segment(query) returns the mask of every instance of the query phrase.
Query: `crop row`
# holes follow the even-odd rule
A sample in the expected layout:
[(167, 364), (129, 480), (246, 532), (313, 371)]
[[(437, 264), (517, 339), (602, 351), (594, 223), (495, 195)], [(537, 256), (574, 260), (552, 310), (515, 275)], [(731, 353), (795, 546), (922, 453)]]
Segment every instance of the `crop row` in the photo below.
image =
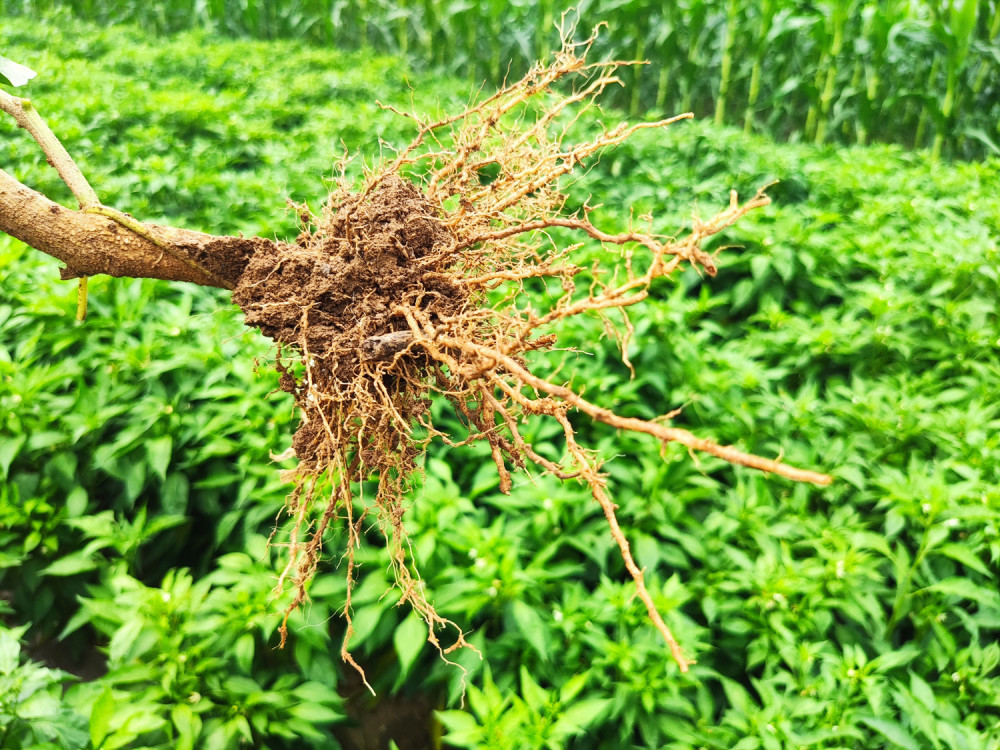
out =
[[(1000, 0), (827, 0), (815, 2), (729, 0), (581, 0), (577, 5), (581, 30), (603, 21), (610, 27), (598, 44), (602, 54), (650, 61), (634, 68), (615, 102), (633, 114), (686, 111), (785, 139), (866, 144), (877, 140), (933, 149), (933, 154), (973, 159), (1000, 149)], [(506, 76), (517, 76), (558, 42), (562, 6), (549, 0), (354, 0), (183, 0), (152, 4), (142, 0), (0, 0), (0, 12), (38, 14), (68, 5), (79, 16), (104, 23), (133, 22), (162, 34), (196, 26), (235, 36), (305, 38), (319, 44), (407, 56), (415, 66), (467, 77), (490, 88)]]

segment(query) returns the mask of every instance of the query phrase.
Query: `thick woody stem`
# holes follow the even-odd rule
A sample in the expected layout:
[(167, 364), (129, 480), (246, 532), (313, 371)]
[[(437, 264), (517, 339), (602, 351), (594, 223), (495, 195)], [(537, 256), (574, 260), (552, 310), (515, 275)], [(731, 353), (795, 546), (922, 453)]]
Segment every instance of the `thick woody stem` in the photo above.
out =
[[(105, 274), (117, 277), (154, 278), (232, 289), (244, 269), (249, 258), (261, 243), (272, 243), (267, 239), (215, 236), (180, 228), (144, 225), (161, 243), (156, 244), (145, 236), (124, 227), (117, 219), (94, 212), (70, 210), (22, 184), (7, 172), (0, 170), (0, 230), (67, 264), (62, 278)], [(184, 261), (184, 257), (196, 261), (195, 265)]]
[[(0, 169), (0, 229), (67, 263), (64, 278), (82, 277), (80, 283), (77, 318), (82, 320), (86, 313), (87, 288), (86, 277), (99, 272), (119, 276), (167, 278), (232, 289), (239, 274), (232, 275), (229, 263), (225, 268), (228, 274), (215, 271), (216, 264), (193, 250), (214, 240), (211, 236), (170, 229), (162, 229), (144, 224), (115, 209), (101, 205), (96, 193), (72, 158), (29, 100), (12, 96), (0, 89), (0, 109), (12, 116), (18, 126), (26, 130), (40, 146), (49, 164), (53, 166), (79, 202), (81, 213), (70, 212), (22, 185)], [(99, 225), (87, 221), (83, 214), (96, 214), (108, 218), (146, 242), (129, 242), (123, 234), (103, 222)], [(63, 248), (59, 235), (73, 230), (70, 242)], [(189, 269), (180, 275), (173, 269), (176, 261)]]

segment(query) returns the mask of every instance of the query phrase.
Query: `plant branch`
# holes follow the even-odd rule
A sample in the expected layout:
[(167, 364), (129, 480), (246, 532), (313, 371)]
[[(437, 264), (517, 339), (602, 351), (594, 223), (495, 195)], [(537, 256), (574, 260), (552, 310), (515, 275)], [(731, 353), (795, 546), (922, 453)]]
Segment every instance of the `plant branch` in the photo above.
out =
[(0, 108), (12, 116), (19, 127), (27, 130), (40, 146), (49, 164), (55, 168), (83, 209), (100, 204), (98, 196), (65, 148), (42, 118), (29, 99), (17, 98), (0, 89)]
[[(263, 245), (275, 245), (268, 239), (216, 236), (190, 230), (142, 223), (98, 204), (89, 211), (77, 211), (66, 208), (24, 185), (0, 168), (0, 230), (24, 242), (33, 248), (63, 261), (68, 267), (61, 272), (64, 279), (103, 274), (118, 277), (152, 278), (232, 289), (253, 253)], [(123, 218), (135, 224), (122, 232)]]
[[(54, 167), (79, 203), (82, 212), (70, 212), (22, 185), (0, 169), (0, 229), (67, 263), (63, 277), (82, 277), (80, 282), (77, 318), (82, 320), (86, 313), (87, 288), (86, 277), (95, 273), (106, 273), (116, 276), (149, 277), (191, 281), (204, 285), (233, 289), (238, 274), (220, 274), (209, 260), (202, 259), (196, 249), (219, 238), (192, 233), (183, 238), (176, 236), (186, 230), (159, 230), (115, 209), (102, 205), (96, 193), (66, 149), (45, 122), (29, 99), (18, 98), (0, 90), (0, 109), (11, 115), (19, 127), (25, 129), (40, 146), (49, 164)], [(101, 226), (87, 223), (84, 214), (100, 215), (111, 220), (159, 250), (154, 250), (143, 243), (130, 242), (103, 221)], [(72, 234), (82, 241), (63, 247), (50, 236), (57, 226), (59, 233)], [(174, 268), (173, 261), (188, 267), (186, 272)], [(242, 238), (228, 238), (239, 244)]]
[[(48, 163), (54, 167), (77, 199), (81, 208), (85, 209), (100, 204), (97, 195), (72, 158), (45, 122), (29, 100), (11, 96), (0, 89), (0, 108), (12, 116), (20, 127), (28, 131), (41, 147), (46, 156)], [(81, 276), (78, 289), (78, 297), (77, 320), (85, 320), (87, 308), (87, 276)]]

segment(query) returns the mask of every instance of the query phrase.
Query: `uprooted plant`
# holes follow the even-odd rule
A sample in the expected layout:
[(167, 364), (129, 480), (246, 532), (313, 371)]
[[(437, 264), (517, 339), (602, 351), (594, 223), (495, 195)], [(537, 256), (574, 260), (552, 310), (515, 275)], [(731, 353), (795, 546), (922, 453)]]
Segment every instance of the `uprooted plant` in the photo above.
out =
[[(630, 329), (627, 310), (647, 297), (651, 284), (688, 262), (713, 275), (715, 264), (699, 244), (769, 199), (760, 194), (740, 205), (734, 195), (728, 208), (675, 241), (636, 231), (609, 235), (592, 224), (588, 206), (571, 213), (557, 180), (601, 149), (621, 142), (639, 128), (661, 128), (680, 118), (604, 130), (587, 142), (566, 144), (567, 122), (616, 80), (617, 62), (586, 63), (587, 43), (566, 45), (552, 62), (456, 116), (433, 122), (416, 119), (419, 134), (394, 160), (370, 172), (357, 191), (343, 183), (296, 243), (254, 254), (233, 295), (250, 325), (258, 326), (300, 361), (298, 377), (283, 363), (283, 386), (294, 394), (303, 417), (293, 442), (299, 462), (288, 510), (294, 519), (290, 542), (291, 556), (282, 577), (294, 585), (293, 608), (303, 601), (330, 523), (347, 524), (346, 572), (350, 579), (363, 526), (372, 521), (385, 533), (403, 597), (426, 619), (432, 641), (443, 621), (430, 606), (407, 557), (403, 501), (419, 455), (430, 439), (455, 440), (437, 429), (431, 418), (431, 399), (445, 398), (469, 431), (461, 443), (488, 442), (503, 493), (511, 492), (511, 472), (532, 464), (560, 478), (584, 482), (602, 508), (642, 601), (682, 669), (689, 663), (655, 607), (616, 518), (598, 458), (578, 442), (572, 421), (578, 415), (792, 478), (823, 482), (827, 478), (736, 451), (659, 422), (622, 417), (585, 399), (569, 387), (534, 374), (525, 355), (555, 347), (554, 324), (574, 316), (616, 310), (623, 314), (621, 341), (623, 357)], [(563, 248), (545, 233), (560, 227), (609, 246), (624, 247), (622, 272), (574, 263), (575, 245)], [(523, 439), (519, 425), (526, 416), (550, 418), (561, 425), (566, 455), (558, 462), (545, 457)], [(547, 309), (537, 309), (523, 286), (528, 279), (548, 281), (561, 292)], [(375, 497), (357, 510), (353, 490), (369, 478), (378, 482)], [(315, 514), (318, 478), (327, 473), (336, 480)], [(570, 94), (553, 95), (553, 84), (569, 76), (581, 81)], [(460, 628), (453, 643), (443, 651), (465, 645)], [(547, 98), (538, 112), (531, 106), (537, 98)], [(349, 600), (344, 610), (351, 636)]]
[[(230, 288), (248, 323), (277, 341), (281, 387), (293, 395), (302, 417), (291, 446), (300, 463), (290, 473), (288, 557), (276, 590), (292, 590), (286, 616), (304, 602), (332, 526), (346, 529), (347, 629), (341, 656), (351, 664), (351, 592), (356, 552), (366, 528), (375, 527), (384, 535), (402, 596), (426, 621), (429, 639), (444, 655), (467, 644), (461, 628), (441, 617), (431, 605), (410, 556), (404, 523), (405, 499), (425, 446), (437, 438), (451, 445), (487, 443), (504, 493), (512, 491), (511, 472), (533, 468), (586, 485), (601, 507), (639, 595), (682, 671), (690, 663), (657, 610), (619, 524), (598, 455), (579, 442), (574, 424), (585, 418), (795, 480), (826, 484), (831, 478), (720, 445), (668, 424), (672, 414), (653, 420), (624, 417), (588, 399), (531, 363), (556, 353), (560, 323), (578, 315), (600, 314), (628, 364), (629, 310), (647, 297), (653, 284), (687, 264), (714, 276), (715, 259), (701, 249), (702, 242), (769, 200), (761, 192), (742, 204), (733, 193), (727, 208), (709, 220), (698, 220), (681, 238), (667, 238), (647, 229), (610, 234), (592, 223), (592, 207), (570, 208), (560, 181), (601, 150), (620, 143), (639, 129), (664, 127), (683, 117), (604, 129), (578, 143), (569, 138), (574, 126), (627, 63), (586, 61), (593, 38), (569, 42), (549, 62), (457, 115), (431, 122), (414, 115), (417, 137), (392, 159), (370, 169), (356, 185), (342, 177), (317, 218), (300, 206), (304, 229), (294, 243), (204, 235), (140, 223), (77, 192), (83, 211), (59, 220), (82, 220), (92, 234), (131, 259), (127, 267), (94, 258), (92, 243), (67, 250), (3, 217), (13, 205), (28, 214), (41, 196), (0, 182), (0, 228), (67, 262), (66, 277), (97, 273), (174, 278)], [(524, 438), (522, 425), (527, 418), (554, 420), (562, 431), (562, 458), (547, 457)], [(445, 400), (468, 432), (453, 436), (433, 422), (432, 401)], [(583, 242), (599, 242), (617, 262), (596, 264), (577, 260)], [(51, 153), (36, 127), (5, 93), (0, 102)], [(450, 626), (454, 640), (443, 644), (438, 633)], [(39, 203), (38, 216), (59, 211)], [(376, 487), (372, 498), (361, 492), (370, 482)], [(580, 243), (557, 241), (575, 232)], [(531, 295), (527, 287), (546, 289), (546, 295)], [(54, 161), (76, 178), (62, 157)]]

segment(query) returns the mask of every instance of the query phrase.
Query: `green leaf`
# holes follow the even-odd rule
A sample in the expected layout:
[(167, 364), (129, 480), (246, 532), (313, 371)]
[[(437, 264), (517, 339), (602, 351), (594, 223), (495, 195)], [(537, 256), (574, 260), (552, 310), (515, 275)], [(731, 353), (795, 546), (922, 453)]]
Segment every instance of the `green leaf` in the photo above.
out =
[(298, 718), (309, 722), (313, 724), (327, 724), (342, 721), (345, 717), (336, 711), (324, 705), (310, 702), (303, 702), (291, 707), (289, 711), (292, 715)]
[(936, 708), (936, 701), (933, 690), (930, 685), (914, 672), (910, 671), (910, 690), (914, 697), (931, 713), (935, 712)]
[(972, 581), (964, 578), (952, 577), (926, 587), (919, 592), (935, 592), (958, 597), (975, 601), (993, 608), (1000, 608), (1000, 594), (990, 588), (978, 586)]
[(115, 702), (110, 687), (106, 687), (98, 697), (93, 706), (90, 717), (90, 735), (93, 748), (99, 748), (107, 735), (115, 708)]
[(521, 686), (521, 690), (524, 700), (528, 707), (540, 713), (549, 704), (549, 694), (535, 681), (526, 667), (522, 665), (520, 669)]
[(17, 714), (23, 719), (29, 719), (35, 721), (46, 718), (54, 718), (59, 715), (60, 705), (59, 700), (46, 692), (36, 692), (21, 703), (17, 708)]
[(250, 677), (239, 675), (234, 675), (227, 678), (224, 683), (224, 687), (229, 691), (237, 696), (244, 697), (260, 692), (262, 689), (260, 685), (257, 681)]
[(572, 735), (581, 733), (601, 719), (604, 712), (611, 702), (609, 699), (598, 699), (587, 699), (576, 703), (560, 714), (553, 728), (554, 739), (563, 739)]
[(751, 274), (754, 279), (759, 279), (765, 276), (769, 269), (771, 262), (771, 257), (763, 254), (757, 254), (752, 257), (750, 262), (751, 268)]
[(559, 693), (559, 699), (561, 703), (566, 704), (570, 703), (580, 692), (585, 687), (588, 677), (587, 673), (584, 673), (575, 675), (565, 682), (562, 686)]
[(243, 673), (247, 674), (251, 673), (255, 649), (255, 640), (252, 633), (243, 633), (237, 640), (233, 647), (233, 654), (237, 666)]
[(142, 539), (145, 540), (151, 538), (162, 531), (182, 525), (189, 519), (182, 515), (156, 515), (142, 531)]
[(548, 638), (547, 629), (538, 612), (520, 600), (514, 600), (511, 604), (511, 614), (521, 633), (544, 661), (548, 661)]
[[(951, 30), (962, 52), (968, 49), (974, 38), (978, 5), (978, 0), (952, 0), (950, 7), (949, 19)], [(964, 54), (960, 54), (958, 62), (964, 61)]]
[(301, 684), (291, 691), (291, 695), (300, 700), (315, 703), (330, 704), (341, 705), (342, 699), (335, 689), (316, 681), (310, 681)]
[(17, 669), (19, 662), (19, 657), (21, 649), (18, 638), (4, 628), (0, 632), (0, 674), (5, 675), (10, 675)]
[(56, 640), (61, 640), (70, 634), (89, 622), (93, 616), (91, 609), (85, 606), (79, 608), (76, 612), (70, 619), (58, 636)]
[(352, 624), (355, 631), (351, 643), (355, 645), (360, 645), (370, 636), (380, 621), (384, 610), (383, 605), (377, 602), (360, 608), (352, 617)]
[(246, 717), (242, 715), (238, 715), (228, 722), (226, 726), (228, 735), (233, 738), (238, 734), (243, 737), (246, 743), (236, 743), (239, 745), (247, 745), (253, 743), (253, 735), (252, 730)]
[(446, 740), (449, 744), (453, 744), (461, 746), (472, 746), (479, 743), (483, 736), (483, 731), (473, 716), (465, 711), (455, 710), (441, 711), (436, 713), (437, 718), (447, 731)]
[(150, 465), (153, 471), (162, 481), (166, 481), (166, 471), (169, 465), (172, 454), (173, 442), (171, 436), (163, 436), (146, 441), (146, 449)]
[(751, 696), (744, 686), (737, 682), (728, 678), (721, 678), (721, 683), (728, 702), (744, 715), (753, 715), (755, 708)]
[(877, 732), (882, 735), (896, 746), (904, 748), (907, 750), (920, 750), (920, 746), (914, 738), (898, 723), (894, 721), (873, 717), (859, 716), (859, 720)]
[(24, 85), (31, 79), (37, 75), (34, 71), (5, 57), (0, 56), (0, 82), (5, 81), (15, 87)]
[(155, 731), (166, 725), (167, 721), (163, 716), (158, 715), (158, 712), (151, 710), (152, 706), (148, 706), (143, 709), (136, 710), (131, 713), (120, 728), (115, 731), (115, 743), (108, 742), (109, 746), (121, 746), (129, 744), (132, 739), (142, 734)]
[(11, 437), (4, 436), (0, 441), (0, 479), (6, 479), (11, 464), (26, 441), (26, 436), (22, 434)]
[(89, 551), (80, 551), (61, 558), (55, 561), (40, 572), (40, 575), (51, 576), (69, 576), (96, 569), (98, 565), (93, 556)]
[(137, 618), (126, 621), (126, 623), (116, 630), (110, 641), (109, 648), (109, 663), (116, 666), (119, 665), (132, 646), (142, 629), (143, 624), (143, 620)]
[(400, 669), (400, 680), (405, 679), (423, 647), (427, 643), (428, 633), (426, 624), (415, 614), (411, 612), (397, 628), (393, 637), (394, 648), (399, 659)]
[(896, 650), (886, 652), (873, 659), (871, 663), (872, 668), (879, 673), (886, 673), (898, 667), (908, 663), (921, 656), (923, 652), (921, 650), (911, 646), (907, 646)]
[(202, 724), (200, 717), (196, 714), (190, 706), (184, 703), (175, 705), (171, 711), (172, 722), (177, 730), (177, 737), (176, 750), (193, 750), (197, 738), (200, 733)]
[(982, 675), (991, 673), (996, 666), (1000, 663), (1000, 644), (995, 642), (988, 645), (982, 652), (982, 662), (980, 667)]
[[(293, 736), (298, 735), (297, 739), (307, 738), (319, 740), (326, 739), (326, 736), (310, 722), (294, 717), (290, 717), (281, 723), (289, 730), (294, 733)], [(271, 723), (270, 725), (273, 729), (276, 723)], [(224, 746), (219, 749), (224, 750), (228, 746)]]
[(964, 544), (948, 543), (942, 545), (935, 550), (936, 554), (944, 555), (960, 563), (969, 569), (974, 570), (986, 576), (991, 575), (989, 569), (983, 561)]
[(188, 508), (189, 484), (187, 477), (183, 474), (175, 472), (167, 476), (161, 491), (161, 499), (164, 511), (169, 514), (184, 514)]
[(72, 489), (66, 497), (65, 505), (68, 517), (73, 518), (81, 516), (86, 512), (88, 501), (88, 496), (87, 491), (83, 487), (77, 486)]

